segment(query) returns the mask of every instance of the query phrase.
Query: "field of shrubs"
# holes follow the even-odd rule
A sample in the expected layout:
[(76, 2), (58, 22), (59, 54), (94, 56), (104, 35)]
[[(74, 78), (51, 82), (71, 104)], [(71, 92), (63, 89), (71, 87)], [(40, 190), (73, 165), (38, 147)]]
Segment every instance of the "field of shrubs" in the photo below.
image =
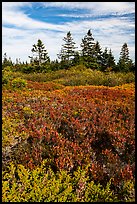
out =
[[(61, 79), (42, 81), (27, 79), (27, 75), (22, 75), (22, 79), (13, 74), (14, 78), (3, 87), (2, 96), (2, 202), (9, 202), (81, 202), (112, 202), (121, 201), (128, 202), (135, 201), (135, 86), (132, 80), (126, 83), (122, 83), (123, 78), (121, 76), (121, 84), (112, 84), (112, 86), (99, 84), (91, 84), (69, 84), (61, 83)], [(62, 82), (67, 80), (62, 76)]]

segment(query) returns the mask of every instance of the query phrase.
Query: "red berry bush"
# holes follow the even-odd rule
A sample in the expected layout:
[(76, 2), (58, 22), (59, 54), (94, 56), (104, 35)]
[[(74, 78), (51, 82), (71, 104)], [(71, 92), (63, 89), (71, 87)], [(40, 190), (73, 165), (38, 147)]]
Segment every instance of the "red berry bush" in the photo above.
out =
[[(51, 91), (48, 83), (48, 88), (36, 88), (38, 83), (35, 84), (35, 89), (21, 92), (4, 91), (3, 106), (3, 118), (10, 117), (16, 124), (14, 130), (13, 130), (3, 134), (6, 136), (16, 135), (18, 142), (14, 138), (9, 145), (10, 151), (8, 156), (10, 161), (12, 160), (15, 164), (23, 164), (26, 168), (33, 169), (41, 165), (42, 160), (49, 159), (49, 164), (54, 172), (55, 173), (61, 170), (66, 170), (72, 174), (80, 167), (83, 169), (88, 165), (87, 174), (90, 180), (105, 186), (112, 177), (112, 188), (118, 192), (121, 186), (123, 181), (134, 180), (135, 178), (135, 118), (134, 91), (129, 89), (88, 86), (71, 87), (67, 87), (63, 89)], [(3, 153), (3, 160), (6, 164), (2, 165), (5, 167), (8, 160), (5, 159), (5, 154)], [(6, 152), (3, 146), (3, 152)]]

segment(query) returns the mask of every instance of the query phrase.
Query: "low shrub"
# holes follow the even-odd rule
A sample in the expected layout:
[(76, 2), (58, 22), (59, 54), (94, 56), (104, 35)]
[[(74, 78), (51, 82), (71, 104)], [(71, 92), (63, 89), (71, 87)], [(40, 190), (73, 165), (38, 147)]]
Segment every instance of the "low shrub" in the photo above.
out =
[(50, 167), (48, 160), (44, 160), (40, 166), (32, 170), (25, 169), (23, 165), (19, 165), (15, 166), (14, 164), (10, 163), (9, 167), (7, 171), (3, 172), (2, 191), (2, 202), (116, 202), (125, 201), (127, 202), (134, 201), (134, 186), (133, 182), (128, 181), (123, 183), (121, 189), (121, 193), (124, 193), (121, 200), (117, 195), (111, 187), (111, 178), (105, 187), (99, 184), (95, 184), (94, 181), (90, 181), (86, 173), (88, 168), (83, 169), (79, 168), (78, 170), (74, 172), (74, 177), (68, 171), (62, 170), (55, 174)]
[(27, 81), (27, 88), (33, 90), (40, 90), (51, 91), (64, 88), (64, 86), (63, 85), (51, 82), (39, 82)]
[[(28, 201), (83, 201), (87, 202), (92, 201), (133, 201), (135, 197), (134, 192), (135, 168), (135, 105), (134, 101), (135, 94), (134, 83), (115, 87), (97, 86), (64, 87), (60, 85), (60, 87), (55, 83), (46, 83), (28, 82), (28, 86), (32, 85), (30, 89), (26, 88), (21, 91), (17, 89), (3, 90), (2, 105), (3, 109), (2, 128), (3, 133), (2, 138), (3, 158), (3, 201)], [(100, 78), (100, 83), (103, 77), (103, 72)], [(77, 73), (74, 69), (73, 76)], [(64, 179), (60, 179), (62, 174)], [(96, 72), (90, 71), (92, 74)], [(14, 162), (10, 165), (10, 161)]]
[(13, 79), (11, 67), (9, 66), (5, 67), (2, 71), (2, 85), (8, 85), (11, 80)]
[[(66, 86), (70, 86), (89, 85), (97, 85), (95, 86), (101, 85), (113, 87), (115, 86), (122, 85), (122, 84), (135, 82), (135, 75), (133, 72), (123, 73), (120, 72), (116, 73), (111, 71), (105, 72), (100, 71), (95, 69), (96, 70), (93, 70), (82, 65), (77, 65), (79, 66), (74, 66), (67, 70), (63, 69), (55, 71), (51, 71), (43, 73), (34, 73), (36, 72), (25, 74), (27, 73), (20, 73), (20, 76), (17, 73), (17, 77), (18, 76), (24, 79), (25, 79), (29, 81), (38, 82), (52, 82), (59, 83)], [(16, 72), (15, 73), (14, 71), (13, 76), (15, 75), (16, 77)]]
[(21, 122), (17, 128), (21, 135), (24, 131), (28, 136), (25, 141), (21, 141), (19, 144), (12, 148), (13, 158), (14, 162), (22, 164), (30, 169), (29, 161), (31, 160), (34, 167), (40, 165), (41, 161), (47, 158), (52, 159), (54, 170), (62, 169), (66, 169), (72, 172), (80, 166), (86, 165), (92, 161), (90, 175), (91, 173), (93, 179), (100, 182), (105, 186), (107, 181), (113, 176), (115, 181), (115, 186), (121, 182), (121, 180), (126, 180), (127, 178), (134, 179), (134, 157), (135, 153), (134, 126), (134, 102), (133, 98), (134, 93), (118, 89), (103, 87), (88, 86), (84, 87), (67, 87), (63, 89), (50, 92), (46, 92), (42, 90), (37, 90), (27, 92), (23, 91), (23, 96), (19, 92), (17, 96), (13, 95), (15, 101), (7, 104), (9, 109), (5, 111), (9, 114), (17, 114), (17, 112)]
[(26, 87), (27, 83), (28, 82), (24, 79), (20, 78), (16, 78), (12, 80), (11, 83), (11, 84), (13, 88), (18, 88), (16, 89), (21, 88), (22, 88)]

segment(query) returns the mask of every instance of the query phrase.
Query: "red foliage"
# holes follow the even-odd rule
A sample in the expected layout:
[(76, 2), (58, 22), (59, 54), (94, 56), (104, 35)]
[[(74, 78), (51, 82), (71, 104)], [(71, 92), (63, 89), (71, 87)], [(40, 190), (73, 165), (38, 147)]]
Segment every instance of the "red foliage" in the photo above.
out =
[(114, 184), (120, 183), (121, 180), (134, 179), (134, 170), (133, 166), (135, 161), (135, 142), (134, 105), (133, 94), (120, 90), (106, 88), (86, 87), (77, 87), (71, 88), (67, 87), (61, 91), (55, 91), (44, 93), (46, 92), (40, 92), (41, 96), (36, 96), (36, 92), (32, 92), (27, 94), (15, 96), (14, 100), (9, 104), (4, 104), (8, 108), (6, 113), (13, 116), (15, 111), (19, 114), (23, 122), (24, 118), (22, 108), (29, 104), (34, 114), (23, 123), (19, 125), (20, 131), (25, 131), (28, 135), (27, 142), (30, 147), (26, 149), (25, 155), (20, 153), (20, 161), (29, 168), (33, 168), (41, 163), (42, 159), (49, 158), (54, 170), (63, 169), (73, 172), (79, 166), (83, 167), (86, 165), (90, 164), (89, 172), (90, 178), (105, 185), (110, 178), (114, 178)]

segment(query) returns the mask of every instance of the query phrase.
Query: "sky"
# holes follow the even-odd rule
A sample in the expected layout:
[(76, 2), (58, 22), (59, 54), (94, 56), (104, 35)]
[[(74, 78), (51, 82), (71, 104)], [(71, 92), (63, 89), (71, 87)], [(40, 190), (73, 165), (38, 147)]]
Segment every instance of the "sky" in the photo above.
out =
[(59, 54), (61, 47), (64, 43), (63, 38), (66, 37), (68, 31), (70, 31), (73, 39), (76, 44), (78, 50), (80, 50), (80, 45), (84, 37), (90, 28), (95, 42), (98, 41), (103, 51), (106, 47), (111, 50), (115, 58), (116, 63), (118, 61), (121, 49), (123, 44), (127, 43), (129, 50), (130, 58), (135, 62), (135, 2), (2, 2), (2, 54), (6, 53), (8, 57), (11, 57), (12, 61), (15, 62), (17, 58), (24, 62), (29, 60), (29, 56), (33, 56), (31, 51), (33, 44), (37, 43), (38, 39), (41, 39), (44, 44), (50, 58), (52, 60), (58, 59), (57, 54)]

